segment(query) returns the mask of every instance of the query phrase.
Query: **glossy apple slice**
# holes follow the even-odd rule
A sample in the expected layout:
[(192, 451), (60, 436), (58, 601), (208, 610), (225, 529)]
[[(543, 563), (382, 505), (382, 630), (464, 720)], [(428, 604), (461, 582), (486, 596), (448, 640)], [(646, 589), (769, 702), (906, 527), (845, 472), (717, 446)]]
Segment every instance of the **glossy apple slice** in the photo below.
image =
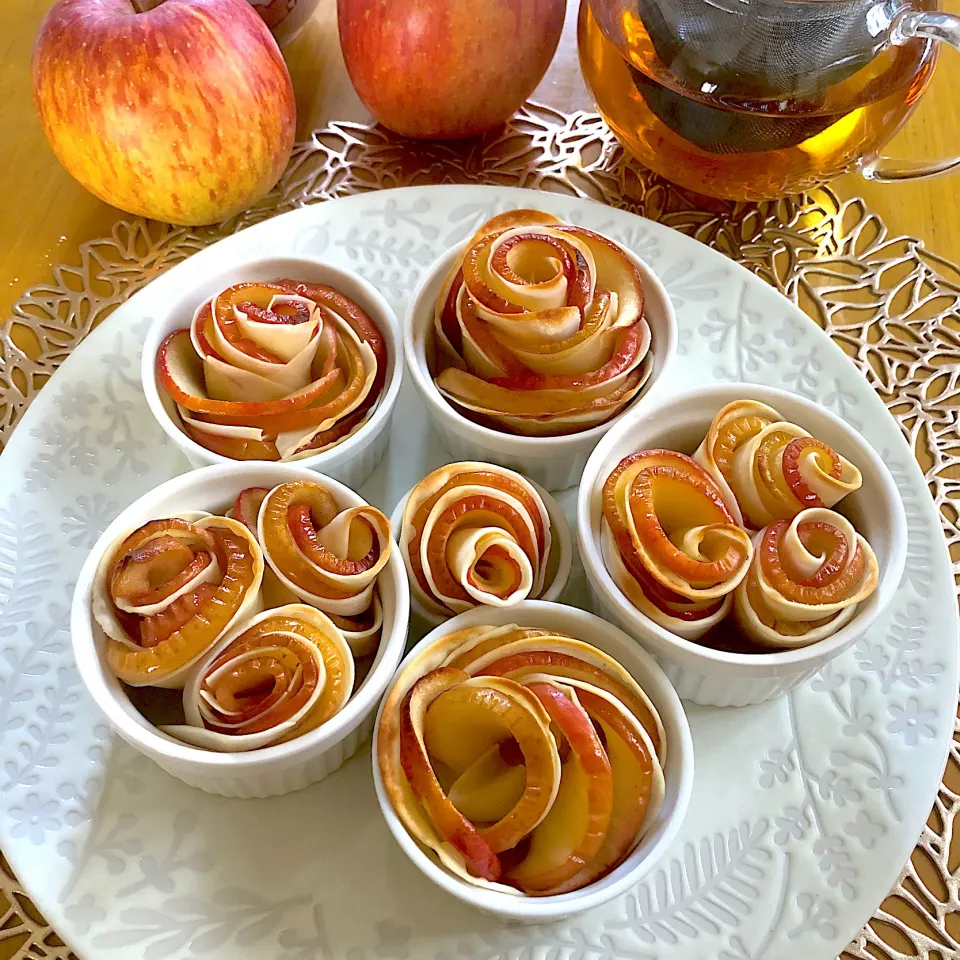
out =
[(831, 507), (860, 486), (862, 479), (856, 467), (798, 425), (785, 421), (775, 409), (756, 401), (745, 400), (728, 403), (715, 416), (707, 435), (694, 456), (714, 478), (737, 517), (754, 530), (780, 519), (790, 520), (801, 510), (811, 507)]
[(610, 418), (633, 399), (651, 374), (651, 333), (643, 314), (644, 296), (640, 275), (631, 258), (616, 244), (592, 232), (522, 210), (516, 219), (496, 218), (480, 230), (451, 269), (437, 302), (434, 331), (438, 347), (432, 371), (439, 390), (452, 402), (504, 430), (532, 436), (562, 435), (586, 429)]
[(628, 570), (608, 524), (604, 519), (601, 523), (601, 553), (606, 568), (614, 582), (627, 598), (639, 611), (664, 628), (687, 640), (698, 640), (721, 621), (731, 611), (732, 593), (718, 600), (691, 600), (663, 587), (639, 564)]
[(261, 400), (230, 401), (213, 399), (207, 393), (202, 362), (193, 347), (188, 330), (180, 330), (172, 333), (162, 342), (157, 355), (157, 375), (161, 385), (176, 403), (193, 412), (241, 418), (257, 413), (261, 415), (279, 414), (307, 407), (329, 388), (329, 381), (316, 381), (292, 393), (270, 390), (274, 397)]
[(757, 551), (748, 576), (735, 595), (734, 610), (739, 626), (748, 637), (766, 646), (779, 647), (797, 647), (816, 642), (836, 632), (852, 618), (858, 604), (871, 595), (879, 581), (879, 566), (872, 548), (844, 516), (823, 508), (811, 508), (801, 512), (791, 521), (780, 521), (757, 533)]
[(355, 665), (345, 640), (332, 622), (318, 610), (300, 603), (266, 611), (237, 625), (198, 666), (193, 678), (184, 691), (184, 708), (187, 725), (164, 727), (165, 731), (190, 744), (224, 752), (241, 752), (291, 740), (321, 726), (342, 709), (352, 693)]
[(362, 613), (371, 603), (374, 582), (388, 561), (392, 543), (388, 519), (376, 508), (365, 506), (341, 510), (332, 495), (320, 485), (306, 481), (294, 481), (277, 486), (265, 498), (258, 517), (258, 536), (268, 563), (283, 583), (306, 600), (330, 613), (350, 617)]
[[(145, 525), (106, 551), (95, 578), (92, 611), (107, 637), (106, 660), (115, 676), (133, 686), (183, 686), (187, 669), (219, 640), (237, 620), (255, 611), (263, 572), (263, 555), (256, 541), (241, 523), (224, 517), (206, 517), (190, 523), (174, 518)], [(180, 574), (171, 574), (183, 560), (179, 546), (172, 567), (152, 557), (154, 550), (167, 548), (175, 541), (204, 552), (213, 551), (208, 561), (183, 565)], [(148, 605), (134, 606), (125, 588), (152, 584)], [(161, 584), (152, 582), (155, 576), (168, 578)], [(181, 575), (184, 570), (192, 573), (187, 579)], [(130, 569), (146, 562), (146, 568)]]
[(510, 870), (507, 879), (528, 893), (544, 893), (568, 881), (586, 867), (599, 852), (609, 827), (613, 805), (613, 779), (609, 759), (588, 715), (580, 704), (574, 691), (557, 683), (531, 682), (528, 688), (542, 703), (570, 746), (570, 754), (563, 767), (559, 790), (549, 812), (530, 835), (529, 851), (520, 863)]
[(470, 784), (468, 773), (493, 748), (508, 740), (515, 741), (522, 758), (525, 774), (523, 789), (515, 804), (496, 821), (479, 829), (479, 833), (496, 853), (515, 847), (546, 816), (555, 799), (560, 782), (560, 761), (555, 742), (549, 730), (550, 719), (531, 692), (513, 681), (499, 678), (464, 678), (462, 682), (437, 697), (426, 712), (423, 730), (424, 742), (431, 761), (441, 763), (456, 776), (462, 793)]
[[(512, 596), (524, 591), (524, 596), (538, 597), (545, 589), (552, 542), (549, 513), (538, 491), (525, 477), (499, 466), (475, 462), (449, 464), (427, 475), (408, 495), (400, 536), (402, 550), (415, 596), (427, 610), (439, 614), (459, 612), (485, 602), (497, 605), (505, 600), (504, 591), (488, 591), (483, 583), (483, 561), (488, 548), (502, 547), (520, 566), (521, 579)], [(497, 560), (489, 574), (496, 575)], [(529, 581), (523, 576), (529, 570)]]
[(500, 863), (492, 847), (479, 834), (476, 828), (453, 805), (444, 792), (434, 772), (424, 739), (423, 727), (425, 714), (430, 705), (443, 693), (459, 686), (466, 678), (462, 672), (449, 669), (432, 671), (415, 683), (401, 705), (399, 723), (400, 760), (405, 777), (413, 793), (423, 806), (427, 816), (440, 837), (460, 854), (469, 873), (488, 881), (497, 881), (500, 875)]
[(462, 814), (474, 823), (494, 823), (506, 816), (521, 800), (526, 783), (526, 768), (523, 762), (523, 756), (515, 742), (504, 740), (493, 745), (468, 767), (453, 783), (448, 794), (451, 801)]
[(524, 684), (530, 675), (549, 675), (561, 682), (566, 679), (582, 680), (613, 695), (638, 719), (647, 731), (662, 765), (666, 760), (666, 741), (658, 712), (635, 679), (615, 660), (591, 645), (567, 636), (552, 634), (515, 637), (510, 631), (494, 635), (492, 643), (466, 641), (446, 659), (446, 665), (463, 670), (473, 676), (487, 675), (508, 677)]
[(270, 492), (270, 488), (264, 487), (249, 487), (240, 492), (234, 502), (228, 515), (242, 523), (255, 537), (257, 533), (259, 512), (263, 501)]
[[(601, 845), (596, 854), (579, 872), (544, 893), (555, 895), (582, 888), (615, 869), (635, 847), (656, 817), (662, 803), (665, 787), (663, 771), (646, 730), (621, 702), (605, 691), (579, 680), (565, 680), (574, 689), (577, 699), (590, 718), (599, 734), (610, 763), (613, 785), (613, 799), (609, 825)], [(541, 682), (537, 677), (530, 677), (528, 683)]]
[(157, 356), (157, 379), (181, 410), (184, 429), (193, 439), (217, 453), (239, 459), (296, 459), (327, 448), (360, 429), (382, 393), (389, 360), (382, 334), (364, 311), (341, 293), (323, 285), (284, 280), (272, 282), (241, 283), (222, 291), (198, 308), (189, 330), (174, 331), (162, 344)]

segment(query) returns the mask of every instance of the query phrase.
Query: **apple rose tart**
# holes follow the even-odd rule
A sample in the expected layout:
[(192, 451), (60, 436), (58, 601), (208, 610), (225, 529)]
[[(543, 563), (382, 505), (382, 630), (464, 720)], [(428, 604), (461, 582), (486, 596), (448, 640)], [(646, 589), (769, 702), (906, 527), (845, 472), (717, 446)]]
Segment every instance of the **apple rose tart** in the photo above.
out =
[(435, 852), (442, 864), (463, 881), (512, 893), (551, 895), (579, 889), (614, 869), (635, 848), (659, 811), (664, 791), (665, 737), (658, 713), (633, 677), (617, 662), (589, 644), (546, 630), (509, 625), (474, 627), (443, 637), (402, 670), (384, 703), (378, 734), (378, 760), (385, 789), (399, 818), (418, 841)]
[(666, 450), (645, 450), (624, 458), (606, 479), (602, 492), (601, 547), (605, 565), (615, 583), (635, 607), (659, 625), (686, 639), (697, 640), (729, 612), (732, 593), (747, 574), (754, 549), (749, 536), (738, 524), (719, 488), (701, 466), (684, 454)]
[(427, 475), (410, 491), (403, 513), (400, 542), (414, 597), (429, 615), (446, 618), (480, 605), (510, 606), (526, 598), (540, 598), (556, 577), (557, 565), (554, 524), (564, 520), (552, 518), (541, 493), (529, 480), (513, 471), (487, 463), (463, 462), (444, 466)]
[(157, 357), (157, 379), (176, 404), (183, 428), (190, 437), (214, 453), (240, 460), (296, 460), (330, 448), (359, 430), (380, 398), (386, 376), (387, 356), (384, 338), (370, 317), (352, 300), (329, 286), (286, 280), (240, 283), (225, 289), (199, 307), (190, 328), (173, 332), (161, 345)]
[(775, 409), (754, 400), (730, 402), (718, 412), (694, 457), (716, 481), (739, 522), (752, 529), (759, 529), (780, 520), (790, 520), (804, 509), (831, 507), (861, 486), (862, 478), (858, 468), (798, 425), (785, 421)]
[(183, 687), (193, 665), (241, 620), (260, 609), (260, 590), (264, 567), (263, 555), (255, 538), (242, 524), (229, 518), (193, 513), (189, 518), (173, 517), (151, 521), (123, 537), (105, 551), (96, 574), (92, 600), (92, 614), (106, 636), (106, 662), (118, 679), (132, 686)]
[(436, 306), (431, 370), (440, 393), (468, 415), (505, 432), (533, 436), (569, 435), (596, 426), (616, 415), (640, 393), (652, 370), (651, 331), (644, 317), (644, 289), (635, 263), (620, 246), (602, 236), (537, 210), (514, 210), (487, 221), (465, 247), (447, 276)]
[(767, 647), (784, 649), (809, 645), (833, 635), (853, 618), (858, 604), (869, 597), (877, 587), (879, 576), (878, 562), (872, 548), (845, 517), (831, 510), (816, 507), (803, 510), (790, 520), (779, 520), (755, 534), (755, 554), (748, 574), (735, 592), (734, 613), (738, 627), (746, 637)]
[(183, 705), (187, 724), (163, 726), (164, 731), (192, 745), (223, 752), (236, 752), (257, 749), (294, 739), (322, 725), (340, 711), (350, 698), (354, 682), (354, 663), (351, 651), (338, 627), (324, 614), (312, 606), (292, 604), (265, 611), (237, 625), (201, 663), (184, 690)]
[(365, 656), (377, 650), (383, 621), (382, 607), (377, 590), (377, 578), (389, 560), (392, 540), (388, 517), (370, 505), (341, 510), (332, 494), (321, 485), (307, 481), (292, 481), (273, 488), (249, 488), (241, 492), (231, 509), (231, 516), (255, 532), (267, 564), (263, 592), (267, 607), (296, 602), (308, 604), (324, 612), (345, 637), (355, 656)]

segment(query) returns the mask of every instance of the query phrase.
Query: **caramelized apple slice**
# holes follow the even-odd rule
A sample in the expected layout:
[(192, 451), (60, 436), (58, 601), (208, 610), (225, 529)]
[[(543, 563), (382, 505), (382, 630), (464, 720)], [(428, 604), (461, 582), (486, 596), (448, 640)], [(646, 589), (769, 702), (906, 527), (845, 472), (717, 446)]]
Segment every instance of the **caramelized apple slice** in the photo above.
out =
[(199, 666), (184, 692), (184, 708), (187, 725), (164, 727), (165, 731), (193, 745), (223, 752), (237, 752), (256, 749), (298, 737), (322, 725), (342, 709), (351, 695), (354, 679), (354, 664), (348, 645), (336, 626), (320, 611), (306, 605), (294, 604), (266, 611), (239, 624), (225, 636)]
[(411, 588), (418, 601), (429, 611), (439, 616), (462, 612), (477, 605), (508, 606), (525, 598), (541, 596), (545, 588), (552, 544), (551, 519), (539, 491), (521, 475), (494, 465), (466, 462), (444, 466), (425, 477), (409, 494), (404, 512), (400, 537), (405, 563), (411, 575)]
[(879, 578), (878, 562), (870, 545), (841, 514), (822, 508), (811, 508), (801, 512), (790, 521), (779, 521), (756, 534), (757, 551), (747, 577), (737, 590), (734, 601), (734, 610), (739, 626), (748, 637), (767, 646), (786, 648), (805, 646), (831, 635), (852, 619), (858, 604), (869, 597), (876, 588)]
[(436, 833), (460, 854), (469, 873), (487, 881), (499, 880), (501, 867), (495, 851), (479, 834), (475, 826), (458, 812), (444, 792), (434, 772), (424, 739), (423, 725), (427, 709), (444, 692), (458, 688), (466, 678), (463, 672), (445, 668), (431, 672), (415, 683), (400, 706), (399, 725), (400, 759), (404, 775), (414, 795), (420, 801)]
[(584, 430), (614, 416), (636, 396), (650, 374), (651, 331), (643, 316), (644, 296), (640, 275), (631, 258), (616, 244), (592, 232), (530, 211), (520, 211), (517, 217), (495, 218), (479, 230), (450, 270), (437, 302), (434, 326), (436, 346), (432, 372), (441, 392), (454, 404), (501, 429), (531, 436), (561, 435)]
[(694, 456), (718, 483), (738, 520), (755, 529), (780, 519), (789, 520), (804, 508), (832, 507), (847, 494), (859, 488), (863, 479), (855, 466), (798, 425), (784, 421), (776, 410), (760, 402), (746, 400), (729, 403), (717, 413), (705, 438)]
[[(149, 523), (120, 540), (105, 552), (95, 578), (92, 606), (94, 617), (106, 635), (106, 661), (116, 677), (133, 686), (182, 687), (190, 667), (226, 633), (237, 620), (256, 611), (264, 563), (259, 545), (242, 524), (228, 518), (207, 516), (192, 523), (177, 518)], [(185, 562), (184, 548), (200, 547), (208, 559)], [(173, 557), (169, 566), (163, 558), (164, 552)], [(131, 599), (150, 601), (138, 607)]]
[(491, 647), (477, 643), (449, 657), (447, 663), (473, 676), (488, 675), (509, 677), (524, 684), (530, 675), (551, 675), (561, 682), (568, 679), (585, 681), (609, 693), (621, 701), (646, 729), (662, 765), (666, 762), (666, 743), (659, 714), (635, 679), (617, 662), (593, 646), (563, 635), (534, 636), (514, 639), (507, 633), (499, 636), (500, 642)]
[(571, 748), (563, 768), (559, 790), (548, 814), (531, 833), (529, 851), (522, 861), (509, 872), (508, 879), (527, 893), (544, 893), (570, 880), (595, 858), (603, 844), (610, 822), (613, 805), (613, 778), (608, 757), (588, 715), (581, 706), (573, 689), (554, 683), (538, 682), (529, 684), (529, 689), (538, 697)]
[(496, 853), (512, 848), (546, 816), (556, 796), (560, 781), (560, 761), (555, 742), (549, 730), (550, 719), (531, 692), (521, 685), (509, 680), (487, 677), (467, 679), (438, 696), (427, 710), (423, 731), (427, 752), (432, 762), (441, 763), (456, 776), (462, 788), (463, 776), (493, 747), (508, 739), (515, 740), (523, 761), (525, 776), (523, 791), (516, 803), (497, 821), (478, 831)]
[[(579, 680), (565, 680), (566, 685), (573, 687), (579, 702), (599, 732), (610, 764), (613, 783), (613, 800), (609, 826), (597, 854), (579, 872), (562, 883), (544, 892), (550, 896), (582, 888), (615, 869), (637, 845), (659, 812), (665, 791), (663, 771), (646, 730), (621, 702), (605, 691)], [(550, 681), (549, 677), (529, 677), (528, 683)]]

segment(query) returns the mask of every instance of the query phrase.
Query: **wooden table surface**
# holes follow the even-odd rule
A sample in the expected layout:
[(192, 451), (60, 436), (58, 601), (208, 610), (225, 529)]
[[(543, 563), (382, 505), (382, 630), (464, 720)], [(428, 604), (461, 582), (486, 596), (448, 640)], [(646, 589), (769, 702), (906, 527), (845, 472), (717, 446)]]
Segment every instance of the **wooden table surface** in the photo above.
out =
[[(48, 281), (56, 264), (77, 262), (79, 243), (107, 234), (121, 214), (84, 191), (56, 162), (39, 128), (32, 105), (29, 61), (33, 36), (52, 0), (0, 0), (0, 275), (0, 314), (4, 320), (11, 316), (14, 302), (28, 287)], [(321, 0), (315, 16), (294, 43), (285, 50), (297, 93), (299, 138), (332, 120), (368, 120), (367, 114), (350, 87), (338, 45), (335, 0)], [(960, 175), (909, 184), (871, 184), (852, 174), (834, 185), (842, 197), (862, 196), (893, 232), (922, 238), (932, 251), (960, 264)], [(890, 147), (890, 153), (933, 158), (960, 151), (960, 98), (953, 94), (960, 77), (960, 57), (947, 54), (941, 59), (933, 85), (911, 123)], [(561, 110), (590, 109), (591, 103), (579, 73), (576, 54), (575, 21), (577, 2), (571, 0), (561, 48), (535, 98)], [(18, 943), (0, 944), (0, 959), (9, 956)], [(960, 13), (960, 0), (944, 0), (943, 7)]]

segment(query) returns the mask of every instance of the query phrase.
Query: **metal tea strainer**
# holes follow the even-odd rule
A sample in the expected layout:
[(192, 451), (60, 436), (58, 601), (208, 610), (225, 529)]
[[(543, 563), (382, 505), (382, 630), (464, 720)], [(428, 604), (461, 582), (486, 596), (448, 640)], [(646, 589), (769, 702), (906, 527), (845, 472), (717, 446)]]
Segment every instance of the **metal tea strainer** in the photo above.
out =
[[(950, 19), (949, 15), (916, 11), (903, 0), (632, 0), (657, 54), (675, 81), (693, 92), (692, 97), (682, 95), (630, 67), (638, 92), (661, 121), (698, 147), (714, 153), (754, 153), (792, 147), (827, 128), (852, 107), (844, 107), (838, 115), (821, 109), (825, 92), (865, 67), (885, 48), (918, 36), (930, 36), (938, 17)], [(897, 33), (905, 17), (919, 17), (918, 28), (910, 33)]]
[(706, 83), (739, 98), (775, 99), (811, 97), (854, 74), (889, 43), (888, 28), (903, 2), (870, 0), (636, 0), (638, 11), (659, 57), (680, 82), (699, 90)]

